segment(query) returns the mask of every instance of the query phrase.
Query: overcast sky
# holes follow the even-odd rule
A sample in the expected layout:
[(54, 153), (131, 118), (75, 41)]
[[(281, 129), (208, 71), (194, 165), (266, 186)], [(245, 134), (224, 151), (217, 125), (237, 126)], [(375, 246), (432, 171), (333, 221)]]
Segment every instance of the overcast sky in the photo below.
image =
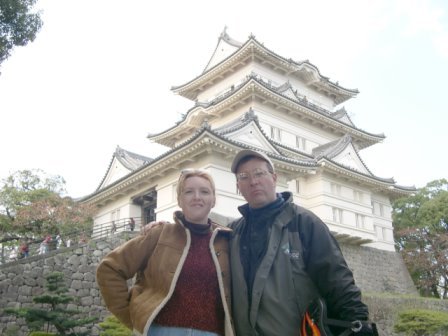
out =
[(206, 65), (225, 26), (230, 37), (244, 43), (251, 33), (268, 48), (285, 57), (299, 61), (307, 59), (320, 69), (321, 73), (344, 87), (361, 91), (357, 97), (343, 104), (357, 127), (372, 133), (385, 133), (386, 140), (360, 153), (371, 172), (380, 177), (393, 178), (401, 185), (421, 187), (433, 180), (448, 177), (448, 116), (448, 3), (444, 1), (383, 0), (293, 1), (193, 1), (40, 0), (35, 7), (41, 11), (44, 25), (34, 42), (25, 47), (16, 48), (12, 56), (0, 66), (0, 112), (1, 116), (0, 147), (0, 179), (17, 170), (39, 168), (50, 174), (65, 177), (69, 196), (79, 197), (93, 192), (101, 182), (117, 146), (150, 157), (160, 155), (165, 149), (150, 143), (146, 137), (148, 133), (158, 133), (172, 126), (194, 103), (171, 93), (171, 87), (183, 84), (200, 74)]

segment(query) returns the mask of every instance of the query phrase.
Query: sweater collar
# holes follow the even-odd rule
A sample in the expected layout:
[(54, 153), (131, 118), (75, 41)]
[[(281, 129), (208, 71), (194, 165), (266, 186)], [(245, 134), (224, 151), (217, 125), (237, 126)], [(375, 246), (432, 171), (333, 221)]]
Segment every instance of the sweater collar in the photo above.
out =
[(239, 212), (245, 217), (250, 215), (254, 216), (258, 216), (265, 213), (279, 208), (285, 204), (286, 203), (292, 203), (293, 200), (292, 195), (290, 192), (284, 192), (280, 193), (277, 193), (277, 199), (265, 206), (264, 207), (255, 209), (250, 207), (248, 203), (245, 204), (239, 207), (238, 208)]
[(211, 230), (211, 221), (209, 218), (207, 224), (199, 224), (188, 221), (185, 217), (183, 213), (179, 211), (177, 216), (181, 221), (183, 225), (193, 233), (195, 234), (204, 235), (210, 232)]

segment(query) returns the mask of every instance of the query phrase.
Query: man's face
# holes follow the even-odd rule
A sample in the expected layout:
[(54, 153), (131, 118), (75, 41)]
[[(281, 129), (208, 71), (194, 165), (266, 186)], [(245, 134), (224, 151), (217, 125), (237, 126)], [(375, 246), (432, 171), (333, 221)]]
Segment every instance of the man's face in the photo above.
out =
[(250, 208), (260, 208), (276, 200), (276, 183), (277, 177), (275, 173), (270, 173), (268, 170), (268, 165), (266, 161), (257, 158), (253, 158), (246, 162), (239, 165), (236, 175), (238, 188), (243, 196), (249, 204)]

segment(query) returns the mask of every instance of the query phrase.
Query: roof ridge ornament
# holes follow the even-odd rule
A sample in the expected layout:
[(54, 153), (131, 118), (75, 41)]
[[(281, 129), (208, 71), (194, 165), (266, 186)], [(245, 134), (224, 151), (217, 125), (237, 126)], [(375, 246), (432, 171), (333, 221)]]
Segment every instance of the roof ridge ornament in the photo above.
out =
[(248, 111), (244, 113), (242, 117), (241, 116), (241, 121), (243, 122), (252, 120), (257, 121), (258, 121), (258, 116), (256, 116), (254, 111), (252, 107), (250, 107)]
[(244, 44), (232, 38), (227, 32), (227, 25), (226, 25), (220, 35), (217, 41), (222, 40), (234, 47), (239, 48)]
[(220, 38), (225, 39), (227, 37), (228, 39), (227, 28), (228, 28), (227, 25), (225, 25), (223, 30), (220, 35)]
[(209, 123), (207, 118), (205, 118), (202, 123), (201, 126), (202, 130), (203, 129), (211, 130), (211, 125)]

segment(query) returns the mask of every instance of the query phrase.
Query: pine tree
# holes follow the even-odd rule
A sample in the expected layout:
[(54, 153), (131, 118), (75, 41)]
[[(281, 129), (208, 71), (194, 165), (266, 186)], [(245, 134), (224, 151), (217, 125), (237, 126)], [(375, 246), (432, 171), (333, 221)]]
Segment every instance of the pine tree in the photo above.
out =
[[(98, 320), (96, 317), (83, 317), (81, 312), (75, 309), (67, 309), (66, 305), (76, 299), (72, 296), (67, 295), (68, 289), (65, 284), (64, 278), (64, 274), (59, 272), (53, 272), (46, 276), (46, 282), (47, 293), (33, 297), (33, 302), (42, 305), (39, 307), (34, 307), (13, 309), (11, 308), (5, 309), (5, 312), (25, 319), (28, 328), (33, 331), (30, 336), (44, 335), (65, 336), (79, 336), (90, 335), (91, 326), (86, 326)], [(86, 332), (73, 331), (77, 327), (83, 327), (87, 328)]]

